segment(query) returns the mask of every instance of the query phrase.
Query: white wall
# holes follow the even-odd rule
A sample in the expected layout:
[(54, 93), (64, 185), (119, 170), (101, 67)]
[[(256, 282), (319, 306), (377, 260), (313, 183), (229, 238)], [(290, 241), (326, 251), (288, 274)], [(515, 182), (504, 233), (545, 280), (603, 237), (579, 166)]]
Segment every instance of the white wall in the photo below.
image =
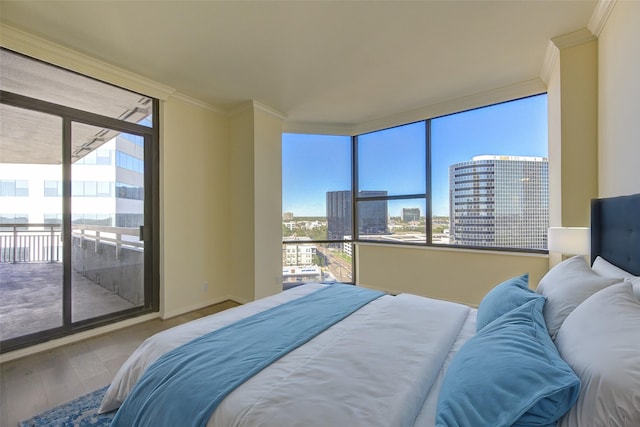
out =
[[(229, 297), (231, 278), (229, 245), (230, 239), (229, 185), (229, 132), (228, 119), (210, 110), (170, 97), (163, 105), (161, 126), (160, 175), (161, 213), (161, 312), (164, 318), (205, 306)], [(204, 290), (204, 283), (208, 284)]]
[(255, 298), (260, 298), (280, 292), (282, 287), (282, 118), (262, 108), (257, 108), (254, 115), (255, 137), (255, 193), (254, 197), (256, 209), (254, 243), (255, 241)]
[(598, 72), (599, 94), (598, 124), (599, 152), (599, 185), (598, 192), (600, 197), (606, 197), (631, 194), (640, 192), (640, 13), (640, 1), (618, 1), (614, 7), (598, 40), (599, 48)]
[(559, 200), (550, 199), (550, 205), (561, 204), (561, 224), (550, 223), (551, 226), (588, 226), (590, 222), (590, 199), (597, 197), (598, 174), (597, 165), (597, 42), (593, 40), (572, 46), (560, 48), (559, 60), (560, 64), (560, 118), (559, 122), (561, 139), (557, 141), (550, 140), (549, 145), (560, 144), (560, 158), (549, 157), (550, 164), (560, 163), (560, 180), (550, 180), (549, 186), (561, 187), (561, 196)]
[(282, 289), (281, 226), (281, 191), (282, 187), (281, 174), (281, 150), (282, 118), (252, 101), (242, 110), (233, 115), (230, 120), (230, 208), (232, 221), (230, 227), (232, 236), (230, 246), (233, 279), (231, 293), (238, 301), (249, 301), (276, 293)]
[(489, 251), (436, 248), (418, 248), (369, 244), (362, 244), (357, 247), (356, 265), (358, 272), (358, 283), (364, 286), (396, 293), (403, 292), (416, 294), (439, 299), (444, 299), (471, 305), (478, 305), (485, 294), (496, 285), (507, 279), (527, 273), (530, 275), (530, 287), (534, 288), (542, 276), (548, 269), (548, 261), (546, 255), (539, 255)]

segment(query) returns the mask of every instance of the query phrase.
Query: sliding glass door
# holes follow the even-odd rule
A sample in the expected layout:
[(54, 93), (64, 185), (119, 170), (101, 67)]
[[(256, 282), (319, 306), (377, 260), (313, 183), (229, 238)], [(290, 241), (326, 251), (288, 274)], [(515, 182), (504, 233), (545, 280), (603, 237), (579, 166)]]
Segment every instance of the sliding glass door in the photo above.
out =
[[(0, 195), (0, 335), (3, 341), (10, 340), (63, 326), (63, 267), (61, 221), (63, 213), (63, 204), (61, 183), (63, 179), (62, 156), (62, 119), (56, 116), (26, 109), (0, 104), (0, 115), (2, 122), (0, 137), (0, 176), (2, 188)], [(20, 144), (9, 143), (10, 139), (20, 141)]]
[(4, 352), (158, 309), (158, 251), (157, 247), (158, 123), (158, 101), (6, 51), (2, 49), (0, 92), (0, 185), (0, 346), (0, 351)]
[[(72, 322), (81, 321), (144, 305), (144, 243), (139, 232), (144, 226), (144, 138), (112, 129), (72, 122), (71, 131), (71, 149), (73, 161), (71, 167), (71, 268)], [(92, 149), (97, 143), (100, 148)]]

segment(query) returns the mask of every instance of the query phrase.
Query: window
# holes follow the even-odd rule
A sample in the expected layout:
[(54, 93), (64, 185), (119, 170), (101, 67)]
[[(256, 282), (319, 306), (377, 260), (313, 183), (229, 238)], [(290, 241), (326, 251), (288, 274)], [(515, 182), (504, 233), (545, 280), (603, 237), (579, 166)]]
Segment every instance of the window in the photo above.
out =
[(0, 180), (0, 196), (5, 197), (28, 197), (29, 193), (28, 180)]
[(534, 250), (546, 250), (548, 221), (548, 176), (547, 97), (543, 94), (450, 115), (431, 120), (431, 157), (432, 203), (432, 243), (474, 247)]
[(138, 200), (144, 200), (144, 188), (139, 186), (135, 186), (117, 181), (116, 186), (116, 197), (120, 198)]
[(352, 227), (351, 196), (351, 138), (347, 136), (335, 136), (284, 134), (282, 142), (283, 164), (283, 220), (282, 224), (283, 242), (283, 287), (286, 288), (307, 282), (337, 281), (352, 282)]
[(55, 180), (44, 180), (44, 197), (62, 197), (62, 182)]
[(427, 179), (427, 123), (423, 121), (356, 136), (353, 140), (357, 147), (357, 178), (356, 183), (357, 189), (356, 204), (358, 228), (357, 240), (362, 240), (402, 243), (425, 243), (426, 230), (424, 218), (426, 214)]
[(117, 166), (134, 172), (143, 173), (144, 169), (144, 162), (137, 158), (124, 152), (118, 151), (116, 154), (116, 164)]
[[(355, 136), (351, 138), (284, 134), (283, 140), (283, 240), (303, 237), (311, 241), (372, 241), (386, 243), (421, 245), (443, 245), (464, 247), (534, 251), (546, 251), (548, 220), (547, 97), (543, 94)], [(312, 218), (307, 220), (326, 220), (326, 231), (314, 232), (312, 222), (303, 222), (296, 211), (298, 205), (322, 205), (322, 193), (326, 193), (326, 219)], [(327, 184), (337, 176), (342, 176), (340, 186)], [(350, 149), (354, 154), (351, 165), (345, 164)], [(341, 140), (339, 148), (332, 145)]]

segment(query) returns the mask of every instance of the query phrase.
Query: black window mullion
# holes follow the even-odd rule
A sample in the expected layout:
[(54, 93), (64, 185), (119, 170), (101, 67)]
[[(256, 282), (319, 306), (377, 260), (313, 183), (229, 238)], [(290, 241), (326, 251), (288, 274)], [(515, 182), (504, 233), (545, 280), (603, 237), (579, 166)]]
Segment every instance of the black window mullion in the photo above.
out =
[(358, 136), (352, 136), (352, 189), (351, 193), (352, 215), (352, 239), (354, 242), (359, 240), (359, 226), (357, 213), (358, 207), (357, 203), (359, 190), (358, 173)]
[(433, 199), (432, 194), (431, 165), (431, 120), (425, 120), (425, 141), (426, 147), (425, 151), (426, 157), (426, 164), (425, 177), (426, 183), (425, 190), (426, 188), (425, 203), (425, 221), (426, 245), (432, 245), (432, 225), (433, 221), (432, 214), (432, 205)]
[(400, 200), (419, 199), (428, 197), (426, 193), (421, 193), (417, 194), (400, 195), (380, 196), (362, 196), (356, 197), (356, 201), (366, 201), (389, 200)]
[(353, 215), (354, 241), (360, 241), (357, 211), (358, 202), (377, 201), (408, 200), (413, 199), (421, 199), (425, 200), (425, 235), (426, 233), (425, 245), (431, 245), (432, 243), (431, 183), (431, 179), (430, 175), (431, 171), (430, 134), (430, 120), (424, 120), (425, 126), (425, 186), (426, 192), (417, 194), (390, 195), (384, 196), (360, 196), (358, 178), (358, 166), (357, 147), (358, 135), (352, 137), (353, 145), (353, 160), (352, 169), (353, 173), (352, 186), (352, 202), (354, 206)]
[[(145, 241), (145, 270), (144, 277), (145, 307), (153, 309), (154, 311), (159, 309), (159, 292), (153, 292), (154, 283), (159, 283), (159, 244), (159, 227), (160, 221), (158, 209), (154, 209), (154, 206), (158, 206), (159, 196), (159, 149), (158, 145), (159, 137), (159, 126), (158, 124), (153, 127), (153, 135), (144, 137), (144, 169), (145, 194), (144, 213), (145, 228), (151, 232), (146, 234), (150, 237), (150, 241)], [(159, 101), (153, 98), (152, 111), (155, 122), (160, 115), (159, 110)]]
[(63, 296), (62, 300), (63, 318), (63, 327), (66, 331), (71, 328), (72, 318), (72, 296), (71, 291), (72, 277), (72, 268), (71, 264), (72, 254), (72, 196), (71, 192), (72, 186), (72, 170), (71, 166), (72, 146), (72, 123), (71, 119), (67, 117), (63, 117), (62, 145), (63, 153), (62, 169), (63, 177), (62, 185), (63, 187), (62, 195), (63, 203), (63, 223), (62, 232), (64, 237), (63, 254)]

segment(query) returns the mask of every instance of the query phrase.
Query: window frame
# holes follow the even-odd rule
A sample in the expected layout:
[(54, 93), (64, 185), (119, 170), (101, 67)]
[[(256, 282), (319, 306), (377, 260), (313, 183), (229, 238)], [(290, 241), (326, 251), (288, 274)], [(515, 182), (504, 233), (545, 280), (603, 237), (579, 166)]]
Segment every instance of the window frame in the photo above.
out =
[[(149, 98), (151, 102), (152, 125), (146, 125), (115, 118), (11, 92), (0, 90), (1, 103), (14, 107), (35, 111), (60, 117), (63, 128), (61, 146), (63, 153), (62, 180), (58, 182), (58, 191), (62, 191), (63, 204), (62, 225), (65, 234), (64, 239), (71, 242), (71, 199), (74, 195), (72, 191), (71, 169), (72, 155), (71, 130), (72, 124), (76, 123), (108, 128), (121, 132), (136, 135), (144, 139), (144, 185), (146, 193), (144, 202), (145, 230), (143, 238), (145, 242), (144, 285), (144, 305), (87, 319), (72, 321), (71, 316), (71, 266), (68, 262), (63, 265), (64, 273), (62, 311), (62, 326), (3, 340), (0, 353), (13, 351), (51, 340), (64, 337), (146, 314), (159, 311), (160, 301), (160, 284), (159, 255), (160, 251), (159, 226), (159, 147), (160, 125), (160, 101), (156, 98), (128, 89), (2, 47), (3, 50), (55, 68), (123, 90)], [(71, 259), (71, 245), (64, 245), (64, 259)]]
[[(419, 120), (352, 136), (353, 145), (352, 160), (352, 171), (353, 177), (352, 181), (353, 228), (353, 243), (371, 243), (385, 245), (416, 246), (421, 247), (433, 247), (453, 249), (510, 252), (540, 254), (548, 254), (548, 249), (538, 249), (492, 246), (478, 246), (454, 244), (433, 243), (433, 230), (432, 181), (431, 153), (432, 145), (431, 122), (439, 118), (513, 102), (546, 94), (545, 92), (538, 93), (494, 103)], [(426, 168), (425, 172), (426, 194), (365, 197), (353, 196), (359, 192), (358, 183), (357, 141), (359, 136), (425, 121)], [(414, 198), (420, 198), (424, 196), (425, 202), (425, 242), (405, 242), (368, 239), (361, 238), (359, 234), (360, 227), (357, 221), (357, 201), (384, 200), (388, 201), (397, 200), (406, 200)]]
[[(293, 240), (289, 240), (282, 234), (282, 245), (283, 251), (286, 255), (288, 246), (309, 244), (318, 245), (343, 245), (347, 244), (351, 245), (350, 255), (351, 259), (351, 281), (342, 283), (348, 283), (355, 284), (356, 266), (356, 257), (352, 254), (354, 253), (353, 230), (353, 222), (352, 217), (350, 239), (329, 239), (328, 216), (327, 217), (327, 233), (325, 239)], [(346, 135), (334, 135), (306, 134), (310, 136), (338, 136), (349, 140), (344, 142), (348, 144), (348, 154), (349, 158), (347, 163), (351, 168), (353, 165), (353, 145), (352, 136)], [(352, 192), (353, 184), (353, 171), (352, 171), (345, 186), (349, 186), (349, 190), (339, 190), (331, 192), (338, 193), (344, 191)], [(285, 223), (291, 220), (284, 220), (284, 214), (281, 219), (282, 229), (286, 227)], [(282, 134), (301, 135), (305, 133), (286, 132)], [(353, 214), (353, 198), (349, 196), (349, 201), (352, 205), (352, 216)], [(284, 279), (283, 280), (283, 288), (286, 289)], [(299, 283), (310, 283), (310, 281), (303, 281)], [(283, 265), (283, 270), (287, 266)], [(325, 278), (321, 278), (322, 283)], [(282, 201), (284, 202), (284, 197)]]
[[(430, 172), (431, 168), (430, 141), (430, 119), (425, 119), (352, 136), (352, 207), (353, 205), (352, 214), (352, 237), (354, 242), (359, 243), (361, 242), (398, 245), (422, 246), (431, 244), (432, 240), (431, 232), (432, 228), (430, 219), (431, 217), (431, 185)], [(383, 196), (361, 196), (358, 175), (359, 166), (358, 149), (358, 141), (359, 137), (376, 132), (379, 132), (410, 125), (417, 123), (425, 123), (425, 193), (400, 194)], [(358, 210), (359, 202), (380, 201), (411, 200), (409, 199), (424, 199), (425, 203), (425, 244), (418, 243), (383, 241), (372, 239), (361, 238), (360, 233), (360, 225), (357, 221), (358, 217)]]

